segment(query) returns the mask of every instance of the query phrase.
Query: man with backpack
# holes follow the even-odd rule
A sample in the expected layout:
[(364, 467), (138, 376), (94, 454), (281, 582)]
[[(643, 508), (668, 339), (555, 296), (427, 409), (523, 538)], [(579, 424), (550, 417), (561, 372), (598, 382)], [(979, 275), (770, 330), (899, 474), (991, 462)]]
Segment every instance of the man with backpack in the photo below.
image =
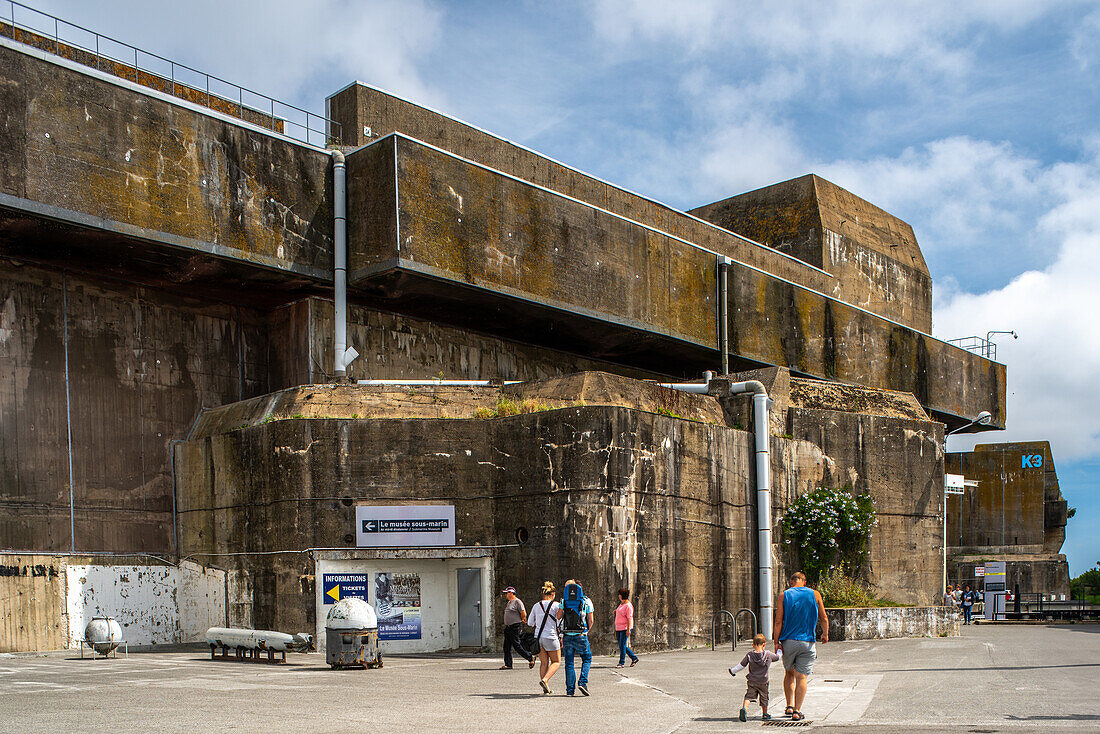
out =
[[(586, 696), (590, 695), (587, 686), (592, 654), (587, 634), (593, 623), (594, 607), (590, 599), (585, 595), (581, 586), (575, 580), (569, 579), (563, 589), (563, 600), (558, 613), (563, 634), (563, 647), (566, 671), (566, 695), (573, 696), (576, 689)], [(574, 665), (574, 657), (579, 654), (582, 662), (579, 680), (577, 678)]]

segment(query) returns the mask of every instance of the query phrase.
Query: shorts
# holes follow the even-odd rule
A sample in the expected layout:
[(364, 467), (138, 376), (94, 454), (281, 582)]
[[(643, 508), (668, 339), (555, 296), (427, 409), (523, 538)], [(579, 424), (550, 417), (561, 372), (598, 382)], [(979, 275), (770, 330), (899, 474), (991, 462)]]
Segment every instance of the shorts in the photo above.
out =
[(769, 685), (767, 681), (760, 682), (752, 681), (747, 681), (747, 686), (744, 700), (753, 701), (759, 700), (759, 704), (766, 709), (769, 701)]
[(556, 636), (545, 636), (539, 639), (540, 649), (548, 651), (553, 651), (560, 650), (562, 646), (560, 638)]
[(800, 640), (789, 639), (781, 641), (782, 653), (782, 660), (785, 670), (794, 670), (798, 673), (807, 676), (811, 676), (816, 658), (816, 652), (815, 643)]

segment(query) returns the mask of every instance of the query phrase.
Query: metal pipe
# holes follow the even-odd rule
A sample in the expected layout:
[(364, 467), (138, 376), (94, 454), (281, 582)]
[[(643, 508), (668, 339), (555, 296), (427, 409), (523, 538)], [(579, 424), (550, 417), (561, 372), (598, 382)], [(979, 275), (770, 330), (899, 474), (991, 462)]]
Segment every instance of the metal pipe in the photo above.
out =
[[(770, 477), (770, 399), (762, 382), (756, 380), (729, 383), (729, 395), (753, 393), (755, 460), (757, 495), (756, 499), (758, 531), (758, 566), (759, 624), (764, 634), (769, 634), (773, 624), (772, 545)], [(706, 373), (706, 383), (658, 383), (663, 387), (695, 394), (706, 394), (710, 392), (711, 373)]]
[(345, 157), (341, 151), (334, 149), (331, 153), (333, 159), (334, 195), (334, 294), (335, 310), (334, 319), (335, 333), (334, 356), (334, 376), (337, 381), (346, 377), (346, 366), (355, 356), (349, 357), (349, 350), (347, 344), (347, 293), (346, 288), (347, 266), (346, 217), (346, 176)]
[(728, 310), (728, 270), (733, 261), (727, 256), (718, 256), (718, 292), (717, 296), (718, 310), (718, 346), (720, 355), (721, 375), (729, 374)]
[(478, 380), (455, 380), (433, 379), (409, 380), (375, 379), (371, 380), (360, 380), (356, 383), (361, 386), (403, 386), (407, 387), (428, 386), (487, 387), (492, 386), (519, 384), (523, 381), (500, 381)]

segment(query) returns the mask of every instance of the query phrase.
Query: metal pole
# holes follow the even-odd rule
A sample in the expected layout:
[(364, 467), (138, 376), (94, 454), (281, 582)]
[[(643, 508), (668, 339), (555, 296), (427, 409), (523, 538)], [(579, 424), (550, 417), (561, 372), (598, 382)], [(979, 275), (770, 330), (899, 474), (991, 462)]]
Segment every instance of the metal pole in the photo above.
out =
[(718, 319), (719, 329), (718, 338), (720, 355), (721, 373), (724, 376), (729, 374), (728, 312), (728, 269), (732, 261), (729, 257), (718, 256)]
[(68, 460), (70, 511), (70, 551), (75, 553), (76, 549), (75, 526), (74, 474), (73, 463), (71, 411), (68, 322), (67, 299), (67, 274), (62, 273), (63, 294), (63, 334), (65, 387)]

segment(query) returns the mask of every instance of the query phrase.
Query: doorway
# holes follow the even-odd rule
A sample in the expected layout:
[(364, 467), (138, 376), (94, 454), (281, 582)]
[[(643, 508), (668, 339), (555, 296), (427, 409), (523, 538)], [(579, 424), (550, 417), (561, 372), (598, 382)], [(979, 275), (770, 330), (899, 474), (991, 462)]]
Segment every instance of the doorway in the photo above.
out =
[(458, 643), (460, 647), (481, 647), (483, 643), (482, 632), (482, 594), (481, 569), (473, 568), (462, 568), (457, 570), (458, 604), (458, 626), (459, 638)]

